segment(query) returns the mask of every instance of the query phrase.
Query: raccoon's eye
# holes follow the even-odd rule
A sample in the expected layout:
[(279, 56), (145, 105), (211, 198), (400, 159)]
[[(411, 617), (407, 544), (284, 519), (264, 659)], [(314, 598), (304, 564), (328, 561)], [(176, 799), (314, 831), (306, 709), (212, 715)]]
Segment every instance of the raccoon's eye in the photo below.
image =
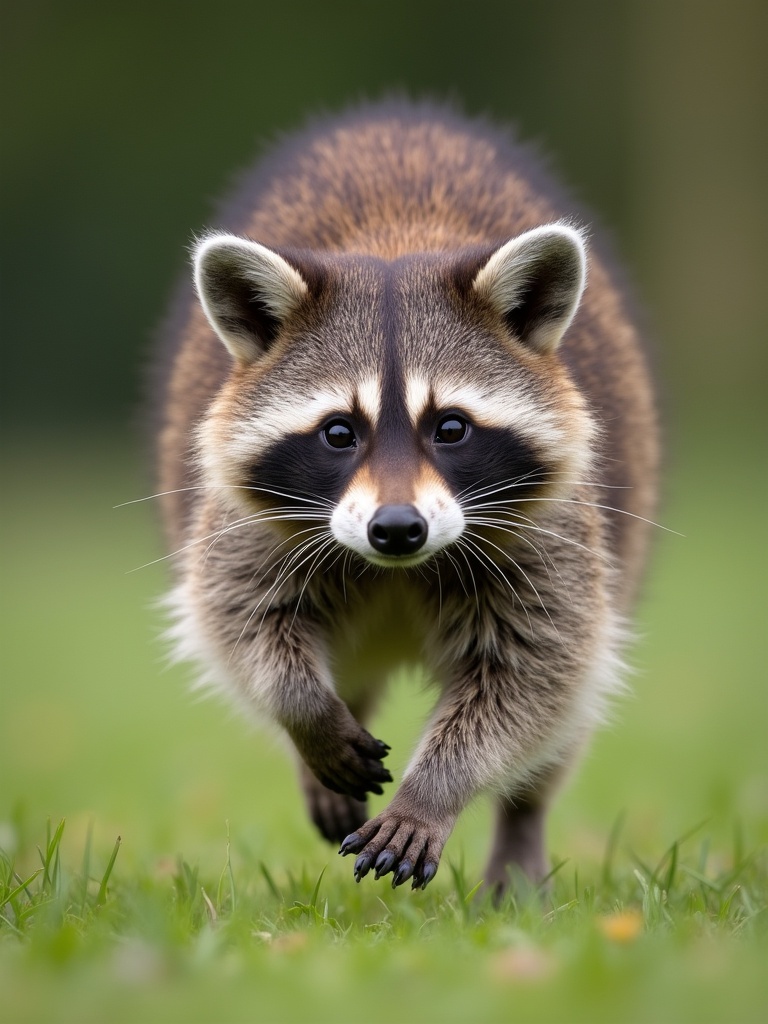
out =
[(350, 424), (342, 420), (335, 420), (323, 427), (322, 435), (326, 443), (334, 449), (344, 449), (356, 447), (356, 439), (354, 431)]
[(450, 415), (443, 418), (438, 424), (435, 434), (435, 442), (446, 444), (454, 444), (462, 440), (466, 436), (468, 424), (463, 418), (456, 415)]

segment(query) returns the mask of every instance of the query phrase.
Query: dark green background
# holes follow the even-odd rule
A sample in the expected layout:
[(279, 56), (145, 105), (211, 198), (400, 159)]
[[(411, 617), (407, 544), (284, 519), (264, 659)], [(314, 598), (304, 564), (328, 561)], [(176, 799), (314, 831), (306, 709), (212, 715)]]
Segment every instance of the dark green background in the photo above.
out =
[(750, 429), (763, 406), (768, 359), (766, 301), (766, 6), (758, 0), (635, 0), (607, 2), (493, 0), (471, 4), (426, 2), (158, 3), (107, 4), (27, 0), (5, 6), (3, 34), (3, 168), (2, 211), (5, 414), (19, 427), (60, 430), (68, 424), (124, 424), (136, 407), (138, 372), (193, 231), (211, 223), (215, 199), (269, 139), (302, 123), (307, 115), (396, 89), (454, 99), (464, 108), (516, 124), (522, 136), (539, 142), (565, 179), (612, 232), (646, 303), (657, 338), (668, 407), (730, 432), (735, 412)]

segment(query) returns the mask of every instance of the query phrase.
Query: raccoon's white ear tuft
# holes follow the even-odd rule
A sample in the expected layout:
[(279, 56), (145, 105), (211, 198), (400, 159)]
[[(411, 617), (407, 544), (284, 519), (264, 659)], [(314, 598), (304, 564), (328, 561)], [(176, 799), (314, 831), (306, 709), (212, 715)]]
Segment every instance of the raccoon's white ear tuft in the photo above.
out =
[(531, 230), (508, 242), (496, 251), (477, 274), (473, 283), (474, 291), (501, 315), (513, 335), (535, 350), (544, 353), (554, 351), (575, 315), (586, 282), (586, 249), (583, 233), (563, 222)]
[(300, 273), (281, 256), (258, 243), (230, 234), (214, 234), (204, 238), (196, 244), (194, 252), (194, 280), (199, 297), (207, 318), (223, 343), (236, 359), (245, 363), (251, 363), (266, 351), (285, 320), (297, 309), (308, 293), (308, 287)]

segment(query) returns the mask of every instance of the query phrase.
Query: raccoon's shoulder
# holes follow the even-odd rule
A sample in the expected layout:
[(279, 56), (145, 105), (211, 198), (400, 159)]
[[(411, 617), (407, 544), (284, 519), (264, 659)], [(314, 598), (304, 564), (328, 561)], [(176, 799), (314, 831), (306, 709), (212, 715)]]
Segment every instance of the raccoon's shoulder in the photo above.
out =
[(246, 173), (219, 212), (216, 225), (258, 239), (262, 244), (334, 251), (360, 251), (392, 259), (409, 252), (449, 250), (464, 245), (501, 242), (529, 228), (579, 214), (540, 156), (529, 146), (517, 140), (512, 133), (479, 118), (468, 118), (445, 105), (394, 100), (360, 105), (340, 115), (315, 119), (300, 131), (286, 137)]

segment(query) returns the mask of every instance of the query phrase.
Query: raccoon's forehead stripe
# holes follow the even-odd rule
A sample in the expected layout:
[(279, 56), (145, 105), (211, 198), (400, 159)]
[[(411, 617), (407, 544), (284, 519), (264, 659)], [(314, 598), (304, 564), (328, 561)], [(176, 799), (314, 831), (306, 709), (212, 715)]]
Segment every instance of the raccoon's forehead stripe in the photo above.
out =
[(381, 406), (381, 380), (379, 375), (369, 375), (357, 384), (355, 392), (356, 404), (374, 428), (378, 422)]
[(406, 406), (410, 420), (414, 427), (418, 424), (423, 413), (431, 401), (431, 388), (426, 378), (419, 374), (408, 373), (405, 382), (405, 390)]
[(432, 404), (437, 411), (454, 408), (463, 410), (479, 425), (494, 428), (513, 429), (528, 437), (556, 445), (563, 441), (562, 430), (552, 412), (545, 406), (536, 403), (511, 382), (505, 386), (485, 386), (473, 384), (455, 384), (438, 380), (429, 382), (422, 375), (409, 374), (406, 383), (406, 401), (409, 417), (415, 428), (426, 409)]

